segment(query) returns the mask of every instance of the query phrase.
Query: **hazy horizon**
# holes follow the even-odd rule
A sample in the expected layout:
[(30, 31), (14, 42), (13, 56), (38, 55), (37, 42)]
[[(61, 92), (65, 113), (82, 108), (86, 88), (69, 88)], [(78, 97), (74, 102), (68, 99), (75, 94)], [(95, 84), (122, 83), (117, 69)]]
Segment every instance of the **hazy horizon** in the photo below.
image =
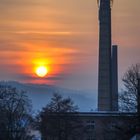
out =
[(63, 88), (55, 86), (43, 84), (34, 84), (24, 83), (20, 83), (16, 81), (0, 81), (0, 84), (3, 85), (9, 85), (13, 87), (16, 87), (18, 91), (24, 91), (25, 93), (31, 101), (31, 103), (33, 108), (34, 113), (36, 113), (39, 111), (48, 104), (53, 96), (54, 93), (58, 93), (58, 94), (62, 95), (63, 98), (67, 98), (70, 97), (76, 106), (77, 104), (79, 108), (79, 111), (86, 112), (96, 111), (97, 107), (97, 93), (92, 91), (86, 91), (78, 90)]

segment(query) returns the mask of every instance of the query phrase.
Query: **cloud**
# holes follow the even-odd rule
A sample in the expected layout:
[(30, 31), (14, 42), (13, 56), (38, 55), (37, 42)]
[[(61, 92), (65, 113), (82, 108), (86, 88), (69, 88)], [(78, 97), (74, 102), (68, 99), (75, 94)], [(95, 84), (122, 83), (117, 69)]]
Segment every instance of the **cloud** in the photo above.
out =
[[(33, 79), (31, 70), (34, 66), (33, 60), (40, 59), (50, 60), (51, 64), (55, 72), (59, 74), (48, 77), (49, 81), (55, 81), (59, 84), (67, 86), (80, 87), (94, 87), (93, 83), (97, 82), (98, 52), (98, 11), (97, 2), (92, 0), (44, 0), (0, 0), (0, 37), (0, 60), (1, 78), (6, 79), (10, 78), (21, 80), (27, 80)], [(139, 7), (140, 1), (138, 0), (133, 1), (129, 0), (119, 0), (114, 2), (112, 10), (112, 30), (113, 42), (119, 45), (119, 66), (125, 69), (129, 63), (133, 63), (139, 60), (139, 38), (140, 34), (139, 29), (140, 21), (139, 14), (140, 10)], [(119, 74), (122, 75), (121, 69), (119, 69)], [(131, 61), (129, 60), (130, 56), (133, 57)], [(64, 72), (64, 76), (60, 74)], [(38, 79), (34, 78), (36, 82)], [(23, 77), (19, 77), (23, 74)]]
[(10, 51), (16, 52), (20, 52), (27, 51), (27, 49), (19, 43), (17, 42), (12, 42), (8, 40), (3, 41), (5, 40), (0, 40), (0, 52), (1, 50), (0, 54), (4, 52), (3, 51), (11, 52)]
[(14, 32), (14, 33), (19, 34), (23, 35), (21, 34), (26, 35), (34, 35), (32, 34), (37, 35), (46, 35), (51, 36), (49, 35), (56, 36), (62, 36), (60, 35), (65, 36), (73, 34), (70, 32), (60, 32), (62, 31), (58, 32), (47, 32), (43, 31), (45, 32), (41, 31), (17, 31), (19, 32)]
[(25, 1), (21, 0), (11, 0), (13, 1), (9, 0), (0, 0), (1, 5), (9, 6), (13, 5), (17, 6), (18, 5), (19, 6), (20, 5), (24, 6), (22, 5), (31, 5), (36, 4), (37, 5), (41, 3), (42, 3), (42, 5), (46, 3), (48, 3), (44, 0), (39, 0), (41, 1), (35, 0), (23, 0)]
[(58, 74), (48, 75), (44, 78), (37, 77), (36, 75), (29, 75), (22, 73), (16, 73), (15, 75), (15, 79), (19, 79), (23, 81), (33, 81), (31, 82), (36, 81), (42, 80), (45, 81), (54, 81), (65, 80), (67, 76), (67, 74)]

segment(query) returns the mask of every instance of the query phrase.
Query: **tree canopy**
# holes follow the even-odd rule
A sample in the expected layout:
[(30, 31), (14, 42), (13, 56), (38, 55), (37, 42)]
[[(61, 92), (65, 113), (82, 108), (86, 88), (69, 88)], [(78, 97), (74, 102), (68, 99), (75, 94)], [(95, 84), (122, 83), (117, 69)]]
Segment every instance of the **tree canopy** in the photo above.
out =
[[(39, 128), (41, 132), (43, 140), (51, 139), (62, 140), (66, 140), (69, 138), (75, 138), (79, 135), (80, 136), (79, 132), (82, 133), (78, 130), (81, 130), (82, 126), (81, 122), (78, 116), (78, 108), (71, 99), (72, 98), (64, 98), (60, 95), (55, 93), (51, 99), (50, 103), (47, 104), (45, 108), (43, 108), (39, 115)], [(75, 114), (76, 116), (73, 115)]]
[(24, 91), (20, 91), (13, 87), (6, 85), (0, 85), (0, 140), (27, 140), (32, 138), (27, 134), (29, 126), (31, 123), (32, 118), (31, 115), (31, 111), (32, 105), (31, 107), (31, 102), (25, 94), (25, 92)]
[(140, 78), (140, 63), (136, 63), (138, 64), (133, 65), (130, 67), (128, 69), (125, 73), (122, 79), (125, 89), (120, 93), (120, 107), (121, 111), (135, 112), (137, 111), (137, 107), (138, 103), (137, 105), (138, 89), (138, 78)]

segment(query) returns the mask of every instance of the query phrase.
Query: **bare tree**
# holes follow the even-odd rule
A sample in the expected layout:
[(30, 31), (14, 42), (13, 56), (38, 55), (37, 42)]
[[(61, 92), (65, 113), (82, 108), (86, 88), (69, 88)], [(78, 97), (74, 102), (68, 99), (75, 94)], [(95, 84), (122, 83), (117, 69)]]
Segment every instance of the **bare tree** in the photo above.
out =
[(138, 64), (133, 65), (130, 67), (129, 68), (124, 75), (122, 79), (125, 89), (121, 92), (119, 97), (120, 109), (121, 111), (136, 112), (137, 110), (138, 101), (137, 103), (138, 95), (138, 78), (140, 78), (140, 63), (136, 63)]
[(79, 120), (77, 109), (78, 109), (77, 106), (74, 105), (73, 101), (69, 98), (64, 98), (60, 95), (58, 94), (54, 94), (49, 104), (44, 108), (43, 108), (38, 117), (39, 117), (39, 128), (41, 132), (43, 140), (47, 140), (48, 138), (51, 140), (68, 140), (69, 138), (74, 139), (75, 139), (79, 136), (80, 138), (80, 130), (82, 127), (80, 119)]
[(15, 88), (7, 85), (0, 85), (0, 140), (30, 140), (31, 138), (31, 137), (27, 135), (27, 132), (32, 119), (31, 118), (31, 103), (27, 96), (25, 95), (24, 91), (19, 91)]

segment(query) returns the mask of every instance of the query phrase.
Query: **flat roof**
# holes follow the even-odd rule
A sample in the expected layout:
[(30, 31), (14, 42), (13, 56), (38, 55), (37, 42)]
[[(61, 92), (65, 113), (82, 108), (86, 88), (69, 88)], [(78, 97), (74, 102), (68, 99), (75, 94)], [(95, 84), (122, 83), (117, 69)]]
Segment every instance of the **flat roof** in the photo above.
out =
[(52, 112), (52, 114), (50, 114), (55, 116), (57, 114), (62, 115), (62, 116), (67, 114), (68, 116), (68, 114), (72, 116), (88, 117), (97, 117), (95, 116), (100, 117), (101, 115), (101, 117), (105, 116), (104, 117), (108, 116), (106, 117), (114, 117), (112, 116), (117, 117), (118, 115), (118, 117), (122, 116), (123, 117), (129, 117), (127, 116), (134, 117), (135, 116), (136, 118), (137, 114), (138, 113), (132, 112), (124, 112), (110, 111), (97, 111), (93, 112), (69, 112), (65, 113), (61, 112), (63, 113), (58, 112), (54, 113), (56, 112)]
[(82, 117), (86, 116), (90, 116), (88, 117), (93, 116), (137, 116), (137, 113), (135, 112), (124, 112), (110, 111), (98, 111), (94, 112), (79, 112), (79, 116), (84, 116)]

